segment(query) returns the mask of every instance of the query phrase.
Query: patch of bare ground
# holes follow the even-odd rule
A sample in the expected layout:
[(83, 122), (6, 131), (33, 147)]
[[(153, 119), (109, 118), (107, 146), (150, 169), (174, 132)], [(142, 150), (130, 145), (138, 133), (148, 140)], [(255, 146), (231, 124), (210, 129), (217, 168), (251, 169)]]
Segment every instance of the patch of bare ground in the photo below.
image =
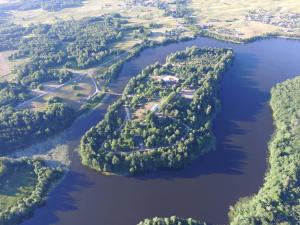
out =
[(11, 70), (11, 63), (8, 58), (11, 53), (11, 51), (6, 51), (4, 52), (0, 52), (0, 77), (7, 75)]

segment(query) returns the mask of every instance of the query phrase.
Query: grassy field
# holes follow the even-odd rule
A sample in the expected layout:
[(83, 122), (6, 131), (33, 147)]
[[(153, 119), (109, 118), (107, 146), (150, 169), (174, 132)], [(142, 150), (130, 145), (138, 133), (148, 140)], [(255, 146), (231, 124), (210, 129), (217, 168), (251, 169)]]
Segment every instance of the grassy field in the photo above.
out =
[(83, 104), (86, 103), (89, 98), (96, 90), (95, 85), (91, 77), (87, 75), (77, 75), (72, 81), (66, 85), (62, 86), (56, 82), (48, 82), (43, 84), (44, 90), (32, 90), (32, 96), (38, 97), (18, 108), (21, 109), (28, 108), (33, 109), (37, 111), (42, 111), (46, 109), (48, 100), (53, 97), (58, 97), (62, 99), (66, 103), (76, 110), (80, 110)]
[(27, 58), (16, 60), (9, 60), (9, 56), (16, 51), (2, 51), (4, 52), (0, 52), (0, 82), (4, 82), (9, 81), (7, 82), (14, 80), (16, 77), (14, 73), (12, 73), (12, 69), (13, 70), (15, 66), (21, 65), (26, 63), (30, 60)]
[(16, 66), (26, 62), (27, 61), (26, 59), (20, 60), (15, 60), (13, 61), (9, 60), (9, 56), (15, 52), (16, 51), (2, 51), (4, 52), (0, 52), (0, 81), (9, 80), (13, 79), (13, 75), (11, 74), (10, 74), (12, 69)]
[(263, 22), (255, 21), (250, 21), (246, 19), (246, 15), (252, 10), (256, 10), (261, 9), (269, 11), (275, 16), (281, 13), (300, 13), (300, 2), (296, 0), (282, 0), (278, 1), (270, 0), (253, 0), (249, 1), (227, 0), (213, 0), (209, 1), (201, 0), (192, 0), (190, 7), (192, 8), (197, 19), (197, 23), (201, 25), (211, 26), (210, 31), (223, 35), (235, 37), (239, 37), (244, 39), (271, 33), (277, 32), (283, 35), (300, 35), (300, 27), (292, 29), (292, 31), (277, 25), (268, 24)]

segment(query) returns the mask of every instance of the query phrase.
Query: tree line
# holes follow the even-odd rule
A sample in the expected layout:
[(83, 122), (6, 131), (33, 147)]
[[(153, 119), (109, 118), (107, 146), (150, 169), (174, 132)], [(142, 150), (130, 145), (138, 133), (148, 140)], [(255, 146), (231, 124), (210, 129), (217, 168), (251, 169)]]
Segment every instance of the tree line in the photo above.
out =
[(208, 225), (205, 223), (199, 222), (195, 220), (190, 218), (188, 219), (184, 219), (174, 216), (173, 216), (169, 218), (161, 218), (157, 217), (150, 219), (146, 219), (143, 221), (142, 221), (137, 225)]

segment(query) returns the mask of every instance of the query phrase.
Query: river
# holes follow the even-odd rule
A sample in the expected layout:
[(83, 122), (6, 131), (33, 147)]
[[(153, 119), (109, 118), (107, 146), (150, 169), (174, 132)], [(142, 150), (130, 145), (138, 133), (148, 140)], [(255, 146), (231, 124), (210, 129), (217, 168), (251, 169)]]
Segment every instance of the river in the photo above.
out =
[(174, 215), (186, 218), (190, 217), (214, 224), (228, 224), (228, 207), (233, 204), (241, 197), (255, 194), (263, 183), (263, 178), (267, 168), (267, 145), (274, 129), (272, 122), (272, 113), (268, 105), (270, 88), (277, 83), (300, 74), (300, 41), (277, 39), (269, 39), (241, 45), (224, 42), (206, 38), (198, 38), (194, 40), (146, 49), (136, 58), (126, 63), (112, 89), (116, 92), (121, 92), (130, 78), (135, 75), (144, 67), (158, 61), (163, 62), (166, 56), (172, 52), (194, 45), (201, 47), (207, 46), (214, 47), (226, 47), (233, 48), (235, 55), (235, 60), (231, 68), (225, 73), (222, 81), (221, 94), (222, 109), (214, 122), (214, 132), (217, 139), (217, 150), (195, 161), (191, 166), (179, 171), (164, 171), (136, 177), (104, 176), (82, 166), (78, 154), (73, 150), (78, 147), (80, 138), (86, 130), (97, 123), (104, 116), (107, 106), (117, 98), (111, 96), (100, 106), (85, 116), (78, 119), (69, 130), (66, 141), (72, 151), (72, 161), (70, 171), (60, 185), (52, 191), (46, 205), (36, 210), (33, 217), (23, 222), (22, 225), (134, 225), (143, 219), (156, 216), (167, 217)]

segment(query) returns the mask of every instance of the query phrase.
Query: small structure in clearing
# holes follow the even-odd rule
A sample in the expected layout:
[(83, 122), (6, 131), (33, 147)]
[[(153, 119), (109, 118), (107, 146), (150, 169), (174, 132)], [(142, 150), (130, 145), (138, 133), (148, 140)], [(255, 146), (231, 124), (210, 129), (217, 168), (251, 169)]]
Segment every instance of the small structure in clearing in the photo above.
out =
[(181, 92), (180, 91), (182, 97), (188, 99), (193, 99), (193, 96), (195, 92), (195, 90), (191, 89), (182, 89)]
[(155, 112), (159, 110), (160, 108), (161, 107), (157, 104), (156, 104), (152, 106), (151, 111), (151, 112)]
[(167, 84), (177, 84), (179, 82), (179, 78), (175, 77), (177, 76), (169, 75), (162, 75), (160, 76), (153, 76), (153, 80), (154, 79), (158, 81), (162, 81)]

